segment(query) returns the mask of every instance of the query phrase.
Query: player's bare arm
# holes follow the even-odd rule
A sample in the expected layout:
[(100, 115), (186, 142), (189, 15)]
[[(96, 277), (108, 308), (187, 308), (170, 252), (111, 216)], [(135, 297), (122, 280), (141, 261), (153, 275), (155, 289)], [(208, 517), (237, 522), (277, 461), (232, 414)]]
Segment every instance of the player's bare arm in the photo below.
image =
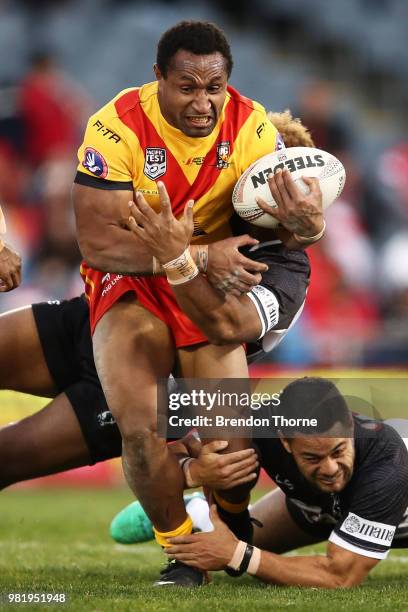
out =
[(133, 192), (125, 190), (106, 190), (75, 184), (73, 188), (73, 201), (76, 218), (79, 247), (84, 258), (88, 265), (100, 270), (130, 275), (153, 274), (152, 257), (144, 245), (133, 233), (129, 231), (126, 224), (128, 216), (128, 201), (133, 198)]
[[(325, 555), (308, 555), (296, 557), (286, 557), (265, 551), (260, 551), (260, 557), (259, 564), (254, 575), (258, 578), (267, 583), (285, 586), (303, 586), (323, 588), (343, 588), (356, 586), (360, 584), (379, 560), (371, 558), (351, 552), (329, 542)], [(205, 570), (223, 570), (230, 564), (239, 541), (218, 516), (215, 506), (211, 506), (210, 517), (214, 527), (214, 531), (208, 533), (194, 534), (171, 539), (172, 546), (166, 550), (167, 554), (189, 565)]]

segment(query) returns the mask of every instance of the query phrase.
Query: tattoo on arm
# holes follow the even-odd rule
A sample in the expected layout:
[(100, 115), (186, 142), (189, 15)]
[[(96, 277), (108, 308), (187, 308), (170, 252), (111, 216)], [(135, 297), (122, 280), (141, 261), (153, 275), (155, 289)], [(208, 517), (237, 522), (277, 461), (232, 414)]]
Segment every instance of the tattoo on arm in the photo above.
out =
[(197, 249), (196, 256), (196, 260), (195, 262), (200, 272), (204, 273), (207, 271), (208, 263), (208, 245), (200, 245)]

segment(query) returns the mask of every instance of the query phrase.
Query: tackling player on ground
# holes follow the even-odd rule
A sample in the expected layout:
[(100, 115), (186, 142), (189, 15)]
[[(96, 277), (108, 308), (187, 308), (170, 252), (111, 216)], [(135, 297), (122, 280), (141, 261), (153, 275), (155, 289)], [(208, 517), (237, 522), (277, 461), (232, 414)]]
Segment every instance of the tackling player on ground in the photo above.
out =
[[(253, 439), (260, 465), (278, 486), (251, 507), (251, 516), (254, 522), (254, 537), (251, 543), (240, 542), (220, 519), (214, 505), (209, 513), (214, 529), (209, 533), (174, 538), (172, 547), (167, 550), (170, 556), (205, 570), (233, 569), (240, 574), (247, 572), (266, 582), (279, 585), (329, 588), (350, 587), (360, 584), (381, 559), (386, 558), (390, 548), (408, 548), (408, 442), (386, 423), (351, 413), (345, 400), (331, 381), (318, 378), (303, 378), (289, 384), (280, 396), (280, 403), (275, 412), (297, 422), (297, 426), (276, 428), (271, 426), (269, 436)], [(147, 535), (149, 526), (141, 508), (133, 503), (112, 522), (121, 523), (122, 533), (131, 532), (136, 536), (136, 517)], [(189, 509), (195, 525), (208, 526), (208, 504), (203, 500), (195, 499)], [(282, 553), (328, 540), (326, 554), (282, 557)], [(194, 477), (204, 486), (206, 475), (200, 482), (200, 466), (203, 458), (198, 453), (198, 459), (192, 459), (190, 465)], [(212, 479), (221, 478), (224, 468), (213, 465)], [(317, 426), (301, 426), (302, 419), (316, 419)], [(198, 449), (195, 441), (195, 457)]]

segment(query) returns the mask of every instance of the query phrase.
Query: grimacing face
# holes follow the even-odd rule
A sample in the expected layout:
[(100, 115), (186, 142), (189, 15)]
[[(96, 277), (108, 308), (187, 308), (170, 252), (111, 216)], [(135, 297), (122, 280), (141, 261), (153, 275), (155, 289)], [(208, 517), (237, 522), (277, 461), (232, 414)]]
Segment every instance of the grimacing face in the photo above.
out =
[(341, 491), (345, 487), (352, 477), (355, 454), (353, 438), (345, 438), (305, 436), (298, 436), (290, 439), (284, 438), (280, 439), (286, 450), (292, 454), (299, 470), (306, 480), (324, 493), (335, 493)]
[(190, 137), (204, 137), (209, 135), (214, 129), (222, 111), (226, 95), (227, 79), (226, 61), (222, 54), (218, 52), (206, 55), (196, 55), (188, 51), (181, 49), (176, 52), (171, 61), (165, 78), (155, 64), (154, 70), (158, 83), (158, 98), (161, 112), (168, 123)]

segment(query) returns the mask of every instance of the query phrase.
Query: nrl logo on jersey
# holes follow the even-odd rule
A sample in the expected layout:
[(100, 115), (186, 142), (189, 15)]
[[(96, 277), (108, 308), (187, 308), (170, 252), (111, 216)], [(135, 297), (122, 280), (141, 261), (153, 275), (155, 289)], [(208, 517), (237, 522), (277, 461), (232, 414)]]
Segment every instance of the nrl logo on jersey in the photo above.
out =
[(167, 167), (167, 160), (166, 149), (162, 148), (150, 147), (145, 148), (145, 156), (144, 173), (149, 179), (155, 180), (161, 177), (166, 173)]

